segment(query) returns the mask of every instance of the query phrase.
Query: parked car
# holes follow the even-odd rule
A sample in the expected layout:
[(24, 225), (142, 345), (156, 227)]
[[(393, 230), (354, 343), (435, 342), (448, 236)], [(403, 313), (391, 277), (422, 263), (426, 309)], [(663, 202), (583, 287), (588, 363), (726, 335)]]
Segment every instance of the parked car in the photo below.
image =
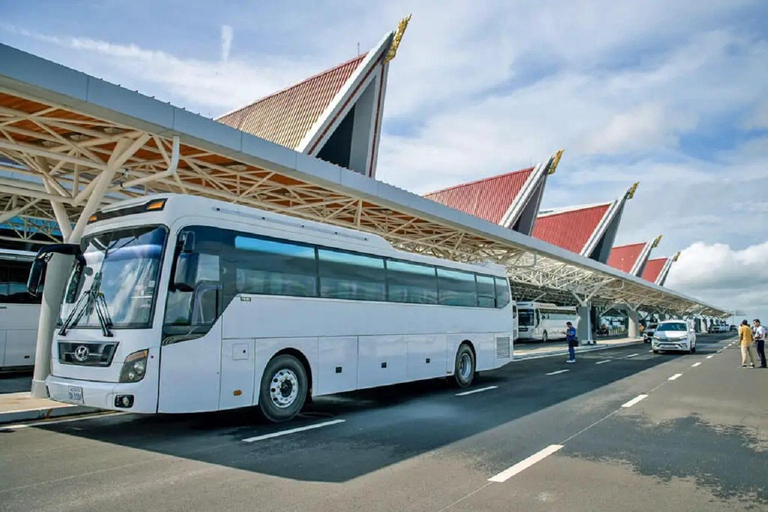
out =
[(661, 351), (685, 351), (692, 354), (696, 352), (696, 337), (695, 330), (689, 326), (685, 321), (677, 320), (668, 320), (659, 323), (652, 338), (652, 347), (653, 353), (658, 353)]
[(651, 343), (653, 336), (658, 324), (655, 322), (651, 322), (646, 327), (643, 332), (643, 339), (645, 343)]

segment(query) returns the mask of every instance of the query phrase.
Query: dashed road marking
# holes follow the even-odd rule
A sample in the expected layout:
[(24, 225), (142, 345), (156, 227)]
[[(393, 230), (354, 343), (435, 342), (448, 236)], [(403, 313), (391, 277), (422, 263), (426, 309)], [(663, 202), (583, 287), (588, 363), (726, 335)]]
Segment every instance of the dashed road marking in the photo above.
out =
[(570, 371), (567, 369), (562, 369), (564, 370), (560, 370), (547, 373), (544, 375), (550, 376), (559, 374), (564, 373)]
[(609, 359), (605, 360), (604, 360), (596, 362), (595, 364), (603, 364), (611, 362), (611, 360)]
[(499, 388), (497, 387), (499, 386), (490, 386), (486, 387), (473, 390), (457, 393), (456, 396), (465, 396), (490, 390)]
[(706, 357), (706, 359), (710, 359), (714, 357), (714, 353), (713, 355), (710, 355)]
[(678, 378), (682, 376), (681, 372), (668, 378), (669, 381), (673, 381), (678, 379)]
[(248, 438), (241, 440), (248, 443), (265, 440), (287, 435), (301, 432), (325, 427), (345, 422), (347, 420), (339, 419), (296, 428)]
[(635, 353), (633, 354), (628, 355), (625, 357), (630, 358), (635, 357), (639, 355), (639, 353)]
[(701, 362), (697, 362), (693, 364), (692, 367), (697, 367), (701, 365), (703, 363)]
[(623, 404), (621, 407), (626, 408), (632, 407), (633, 406), (649, 396), (646, 394), (641, 394), (629, 401)]
[(490, 482), (502, 483), (531, 466), (551, 455), (561, 449), (564, 445), (559, 445), (553, 444), (534, 454), (489, 479)]

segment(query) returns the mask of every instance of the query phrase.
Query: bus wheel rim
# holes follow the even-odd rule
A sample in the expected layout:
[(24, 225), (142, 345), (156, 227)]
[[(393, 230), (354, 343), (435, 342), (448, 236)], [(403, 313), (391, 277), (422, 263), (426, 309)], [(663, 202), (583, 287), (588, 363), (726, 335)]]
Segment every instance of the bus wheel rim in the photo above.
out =
[(291, 369), (281, 369), (275, 373), (270, 382), (270, 398), (275, 406), (282, 408), (287, 408), (294, 404), (299, 394), (299, 381), (297, 376)]
[(472, 365), (470, 356), (465, 353), (461, 355), (459, 365), (459, 375), (462, 380), (466, 380), (470, 377), (472, 369)]

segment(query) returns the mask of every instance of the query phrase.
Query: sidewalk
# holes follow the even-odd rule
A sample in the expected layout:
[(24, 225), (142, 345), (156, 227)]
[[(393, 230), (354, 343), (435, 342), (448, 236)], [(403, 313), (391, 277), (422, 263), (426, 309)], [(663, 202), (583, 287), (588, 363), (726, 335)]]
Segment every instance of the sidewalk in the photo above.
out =
[[(536, 343), (515, 343), (514, 348), (514, 361), (533, 359), (555, 356), (568, 356), (568, 350), (567, 345), (564, 340), (560, 342)], [(642, 338), (615, 338), (613, 339), (602, 339), (596, 340), (596, 344), (592, 345), (581, 345), (575, 348), (577, 354), (581, 353), (622, 347), (636, 344), (643, 343)]]
[(8, 374), (0, 376), (0, 424), (41, 420), (88, 413), (97, 411), (99, 409), (77, 405), (64, 404), (46, 399), (32, 398), (30, 393), (32, 374), (26, 374)]

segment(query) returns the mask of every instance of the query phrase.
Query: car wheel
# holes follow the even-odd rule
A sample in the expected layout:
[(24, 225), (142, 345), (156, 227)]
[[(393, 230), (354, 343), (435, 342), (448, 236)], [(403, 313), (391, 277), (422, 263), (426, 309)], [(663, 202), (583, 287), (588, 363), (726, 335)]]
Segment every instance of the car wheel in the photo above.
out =
[(294, 356), (285, 354), (273, 358), (268, 364), (263, 374), (259, 398), (259, 408), (266, 418), (273, 422), (283, 422), (292, 419), (303, 407), (307, 397), (309, 385), (306, 371), (302, 363)]
[(655, 349), (653, 349), (653, 353), (655, 354), (659, 354), (659, 350)]
[(542, 341), (546, 343), (548, 340), (548, 335), (547, 331), (544, 331), (542, 337)]
[(468, 344), (464, 343), (459, 348), (457, 352), (455, 362), (454, 379), (457, 386), (463, 388), (470, 386), (475, 376), (476, 364), (474, 354)]

